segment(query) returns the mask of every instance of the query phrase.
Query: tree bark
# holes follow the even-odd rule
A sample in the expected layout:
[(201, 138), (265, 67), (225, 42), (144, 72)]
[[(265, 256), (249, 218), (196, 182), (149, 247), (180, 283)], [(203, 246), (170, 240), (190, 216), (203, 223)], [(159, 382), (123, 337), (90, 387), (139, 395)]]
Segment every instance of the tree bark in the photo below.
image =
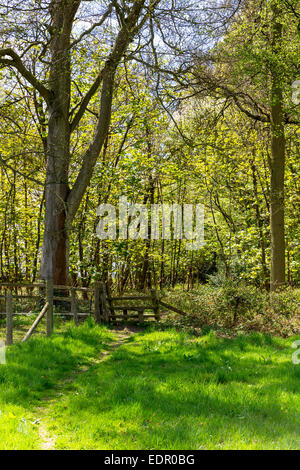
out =
[(282, 81), (278, 63), (280, 59), (279, 55), (281, 50), (282, 32), (282, 25), (281, 21), (282, 15), (281, 9), (277, 0), (272, 3), (272, 39), (273, 61), (271, 71), (271, 157), (270, 161), (271, 179), (270, 210), (271, 246), (271, 279), (270, 286), (271, 290), (275, 290), (279, 287), (285, 284), (285, 239), (284, 216), (284, 184), (285, 162), (285, 135), (284, 126)]
[[(71, 43), (70, 39), (74, 18), (80, 4), (80, 0), (52, 0), (50, 9), (51, 13), (51, 57), (49, 111), (46, 184), (45, 199), (45, 227), (40, 275), (41, 279), (53, 279), (54, 284), (65, 285), (68, 280), (68, 240), (71, 226), (91, 178), (98, 157), (100, 153), (108, 132), (110, 123), (114, 83), (116, 70), (130, 42), (145, 20), (146, 15), (139, 21), (145, 0), (136, 0), (132, 6), (117, 36), (114, 47), (98, 77), (83, 100), (78, 112), (71, 123), (69, 119), (70, 112), (71, 74), (70, 55)], [(70, 156), (70, 137), (84, 113), (90, 99), (97, 90), (102, 82), (99, 118), (92, 141), (84, 155), (82, 165), (72, 189), (69, 189), (68, 179)]]
[(261, 262), (263, 278), (263, 283), (266, 289), (268, 289), (270, 282), (270, 278), (267, 266), (266, 259), (266, 249), (264, 233), (264, 224), (260, 209), (260, 203), (258, 193), (257, 177), (256, 173), (257, 171), (255, 163), (254, 158), (251, 164), (252, 173), (253, 187), (255, 201), (254, 208), (255, 208), (256, 222), (259, 234), (259, 243), (261, 250)]
[(70, 39), (74, 17), (81, 1), (61, 0), (53, 0), (50, 7), (51, 19), (51, 41), (50, 45), (51, 55), (51, 64), (49, 80), (51, 96), (49, 107), (49, 114), (47, 148), (47, 160), (45, 202), (45, 226), (40, 277), (44, 279), (53, 279), (54, 284), (66, 285), (68, 276), (68, 228), (66, 224), (67, 210), (67, 197), (69, 193), (68, 178), (70, 155), (70, 128), (69, 117), (71, 84)]

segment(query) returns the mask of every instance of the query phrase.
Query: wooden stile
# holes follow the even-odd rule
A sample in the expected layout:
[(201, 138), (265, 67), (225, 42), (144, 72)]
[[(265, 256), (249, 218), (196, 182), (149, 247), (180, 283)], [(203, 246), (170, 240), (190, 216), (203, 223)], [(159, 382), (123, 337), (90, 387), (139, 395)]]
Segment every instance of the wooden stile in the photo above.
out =
[[(46, 315), (46, 333), (48, 337), (52, 335), (54, 323), (54, 315), (73, 316), (76, 325), (79, 325), (79, 316), (88, 316), (88, 313), (79, 313), (78, 308), (78, 299), (75, 292), (80, 291), (85, 294), (88, 292), (94, 293), (94, 311), (96, 323), (106, 322), (127, 321), (133, 320), (142, 323), (146, 320), (153, 319), (160, 321), (160, 305), (180, 314), (185, 315), (181, 310), (165, 303), (160, 300), (159, 294), (155, 289), (151, 290), (150, 294), (142, 295), (126, 295), (117, 297), (113, 297), (110, 293), (108, 286), (104, 283), (99, 281), (95, 282), (93, 288), (85, 288), (70, 286), (54, 286), (52, 280), (48, 280), (42, 284), (16, 284), (12, 283), (0, 284), (0, 288), (5, 289), (5, 295), (1, 296), (6, 299), (6, 313), (7, 319), (7, 344), (12, 344), (13, 338), (13, 315), (23, 314), (28, 315), (32, 314), (31, 312), (17, 313), (13, 313), (13, 299), (11, 290), (17, 290), (16, 297), (22, 299), (36, 298), (42, 300), (46, 297), (46, 304), (37, 318), (23, 340), (28, 339), (42, 318)], [(70, 312), (54, 313), (53, 305), (56, 299), (60, 301), (66, 301), (70, 302)], [(66, 297), (54, 296), (55, 289), (64, 289), (66, 293)], [(39, 293), (35, 294), (34, 289), (39, 288)], [(27, 289), (27, 295), (24, 295), (23, 289)]]

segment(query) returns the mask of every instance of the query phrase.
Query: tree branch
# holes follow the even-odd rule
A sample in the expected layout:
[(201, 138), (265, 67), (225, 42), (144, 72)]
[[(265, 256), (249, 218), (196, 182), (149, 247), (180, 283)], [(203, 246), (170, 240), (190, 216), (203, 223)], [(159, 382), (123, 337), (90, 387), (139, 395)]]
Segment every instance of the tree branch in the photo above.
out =
[[(105, 63), (103, 70), (99, 74), (103, 83), (101, 93), (99, 118), (93, 140), (86, 152), (83, 158), (83, 162), (73, 187), (69, 194), (67, 201), (68, 210), (67, 217), (67, 223), (70, 224), (74, 217), (84, 194), (85, 190), (91, 179), (96, 162), (108, 132), (111, 118), (111, 112), (115, 73), (117, 68), (128, 46), (137, 32), (137, 28), (144, 24), (143, 19), (138, 23), (145, 0), (136, 0), (133, 5), (125, 21), (118, 34), (112, 51)], [(80, 108), (77, 114), (82, 112)], [(75, 122), (79, 123), (78, 118)], [(74, 125), (74, 119), (72, 124)]]
[(103, 79), (104, 73), (104, 69), (106, 68), (103, 68), (98, 75), (96, 79), (88, 91), (83, 98), (80, 104), (79, 108), (72, 121), (71, 122), (70, 126), (71, 132), (73, 132), (79, 123), (83, 116), (91, 99), (97, 91)]
[[(52, 95), (50, 91), (25, 67), (20, 57), (13, 49), (10, 48), (0, 49), (0, 65), (11, 66), (17, 69), (24, 78), (36, 89), (45, 100), (48, 105), (50, 103)], [(12, 59), (6, 59), (5, 56), (10, 56)]]
[(79, 38), (75, 40), (71, 43), (70, 48), (72, 48), (79, 43), (80, 43), (84, 36), (88, 35), (89, 34), (97, 27), (101, 26), (110, 14), (111, 13), (113, 8), (113, 4), (111, 3), (99, 22), (95, 23), (89, 28), (82, 33), (79, 37)]

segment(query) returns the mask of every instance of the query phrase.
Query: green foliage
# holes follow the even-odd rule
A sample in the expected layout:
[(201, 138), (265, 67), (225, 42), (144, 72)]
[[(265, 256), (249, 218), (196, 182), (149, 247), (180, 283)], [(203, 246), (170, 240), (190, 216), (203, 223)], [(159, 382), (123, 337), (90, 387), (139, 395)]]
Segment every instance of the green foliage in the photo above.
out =
[(235, 282), (231, 280), (227, 280), (222, 287), (219, 297), (219, 301), (220, 303), (218, 307), (220, 311), (231, 311), (233, 314), (233, 321), (236, 322), (239, 316), (246, 313), (250, 310), (253, 314), (254, 312), (263, 313), (263, 294), (256, 289), (252, 286), (248, 286), (244, 283)]
[[(155, 75), (146, 74), (139, 64), (121, 64), (117, 71), (110, 130), (90, 184), (75, 219), (70, 236), (70, 271), (72, 282), (87, 286), (96, 278), (109, 281), (116, 289), (143, 289), (151, 284), (163, 288), (182, 284), (191, 289), (198, 281), (205, 282), (216, 269), (220, 276), (227, 271), (233, 276), (259, 287), (268, 286), (270, 265), (270, 127), (268, 123), (254, 120), (237, 108), (232, 97), (224, 98), (220, 89), (202, 91), (193, 85), (193, 77), (189, 75), (183, 79), (191, 82), (191, 89), (174, 89), (174, 82), (162, 74), (159, 98), (153, 91), (157, 84)], [(21, 85), (14, 71), (10, 70), (7, 78), (15, 84), (9, 100), (1, 105), (0, 148), (1, 161), (0, 178), (0, 280), (34, 280), (38, 277), (41, 246), (43, 238), (44, 212), (43, 183), (45, 179), (45, 155), (47, 131), (47, 110), (40, 100), (36, 104), (32, 98), (32, 90)], [(210, 69), (218, 83), (231, 89), (240, 97), (248, 110), (256, 110), (266, 117), (270, 110), (270, 70), (275, 66), (282, 80), (285, 114), (297, 123), (300, 108), (291, 102), (291, 85), (298, 78), (299, 41), (297, 37), (297, 4), (293, 1), (282, 5), (283, 43), (279, 52), (274, 53), (270, 39), (271, 11), (267, 1), (259, 9), (256, 1), (245, 4), (210, 53), (214, 59)], [(194, 253), (187, 250), (184, 241), (99, 241), (96, 235), (96, 208), (103, 202), (116, 205), (120, 195), (126, 195), (131, 202), (150, 204), (152, 199), (154, 203), (203, 203), (205, 207), (205, 234), (206, 246)], [(287, 282), (294, 287), (300, 283), (299, 206), (299, 126), (289, 124), (285, 125), (286, 140), (285, 203)], [(79, 43), (73, 53), (72, 66), (75, 79), (72, 83), (72, 107), (74, 111), (99, 71), (108, 46), (94, 39), (91, 48)], [(89, 105), (89, 110), (72, 136), (69, 175), (70, 186), (74, 183), (97, 119), (99, 97), (96, 92)], [(176, 127), (165, 109), (170, 105), (174, 106), (173, 99), (180, 101), (172, 115), (176, 122)], [(194, 73), (203, 72), (205, 66), (196, 66)]]
[(187, 313), (186, 317), (179, 318), (173, 315), (168, 316), (163, 320), (168, 324), (177, 324), (179, 328), (184, 327), (198, 333), (210, 328), (220, 330), (230, 335), (243, 331), (249, 331), (253, 330), (287, 337), (300, 332), (300, 290), (285, 289), (281, 291), (270, 293), (250, 285), (232, 280), (223, 280), (219, 287), (207, 285), (199, 286), (188, 292), (183, 292), (178, 289), (166, 292), (168, 303), (175, 305)]

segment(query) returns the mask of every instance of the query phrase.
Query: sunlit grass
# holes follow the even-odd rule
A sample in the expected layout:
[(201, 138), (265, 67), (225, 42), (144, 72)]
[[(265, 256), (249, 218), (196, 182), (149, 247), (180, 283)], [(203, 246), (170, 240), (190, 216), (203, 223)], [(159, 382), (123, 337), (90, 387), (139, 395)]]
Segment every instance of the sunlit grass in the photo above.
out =
[(62, 334), (58, 332), (50, 339), (37, 335), (24, 344), (19, 343), (8, 348), (6, 353), (7, 363), (0, 366), (0, 449), (26, 449), (39, 448), (40, 442), (38, 430), (39, 426), (39, 414), (36, 410), (37, 406), (41, 405), (43, 397), (53, 394), (58, 383), (81, 366), (88, 365), (99, 352), (104, 349), (112, 338), (112, 334), (104, 327), (94, 327), (89, 321), (77, 328), (68, 326)]
[(296, 449), (300, 449), (300, 406), (299, 393), (300, 367), (291, 363), (291, 341), (255, 334), (230, 340), (218, 339), (211, 333), (198, 339), (170, 330), (165, 332), (155, 331), (136, 335), (134, 340), (123, 346), (104, 362), (95, 366), (71, 384), (65, 398), (54, 405), (48, 423), (57, 437), (56, 446), (62, 449)]
[[(7, 365), (0, 365), (0, 449), (41, 449), (39, 427), (42, 422), (50, 436), (56, 436), (56, 448), (61, 449), (294, 449), (299, 449), (300, 424), (300, 366), (292, 363), (292, 343), (296, 338), (284, 339), (258, 334), (240, 335), (233, 339), (217, 338), (213, 332), (197, 337), (170, 329), (164, 331), (148, 330), (137, 334), (116, 350), (109, 347), (115, 336), (110, 330), (87, 321), (79, 327), (67, 326), (64, 332), (58, 330), (50, 340), (42, 336), (36, 336), (24, 344), (16, 344), (7, 350)], [(99, 363), (102, 350), (109, 350), (112, 354)]]

